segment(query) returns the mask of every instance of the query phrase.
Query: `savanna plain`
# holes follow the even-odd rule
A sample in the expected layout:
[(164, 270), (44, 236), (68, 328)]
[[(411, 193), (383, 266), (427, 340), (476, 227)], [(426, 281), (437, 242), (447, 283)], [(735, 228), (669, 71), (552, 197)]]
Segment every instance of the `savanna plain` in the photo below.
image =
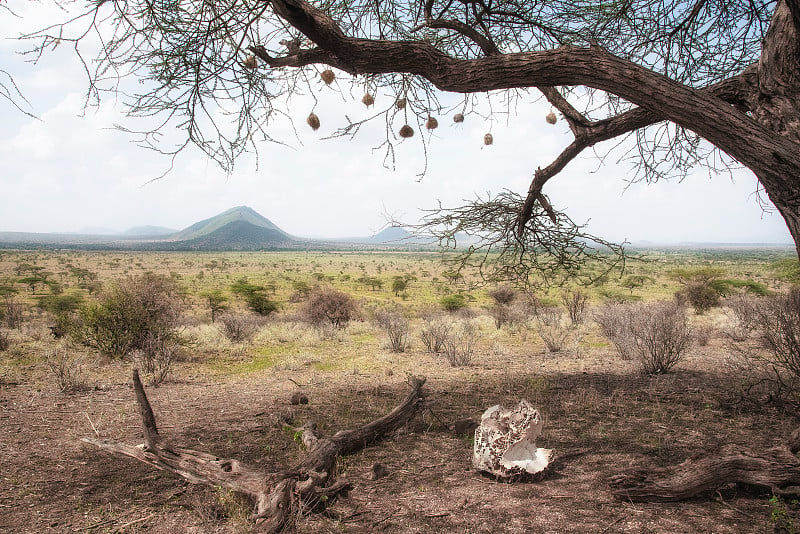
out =
[[(600, 276), (591, 285), (522, 290), (499, 284), (478, 284), (477, 273), (453, 271), (436, 253), (384, 251), (211, 253), (0, 251), (0, 532), (250, 532), (253, 502), (221, 487), (190, 484), (173, 474), (98, 449), (80, 438), (103, 438), (135, 445), (143, 442), (140, 412), (131, 385), (132, 368), (139, 368), (162, 435), (176, 445), (235, 459), (267, 473), (288, 469), (306, 454), (296, 430), (313, 421), (324, 437), (385, 415), (406, 396), (410, 377), (426, 377), (424, 410), (398, 432), (337, 462), (337, 478), (351, 481), (352, 490), (323, 509), (298, 513), (286, 528), (299, 532), (550, 532), (554, 533), (665, 532), (796, 532), (797, 502), (766, 489), (726, 484), (681, 502), (639, 503), (615, 495), (609, 481), (627, 468), (671, 466), (729, 443), (757, 451), (783, 444), (798, 425), (797, 363), (770, 348), (758, 318), (774, 305), (791, 301), (793, 283), (799, 281), (797, 262), (788, 248), (753, 250), (646, 251), (623, 272)], [(545, 427), (536, 444), (554, 450), (554, 461), (542, 477), (504, 482), (472, 469), (474, 426), (488, 406), (515, 404), (525, 398), (541, 412)], [(663, 354), (642, 347), (632, 326), (645, 317), (662, 317), (652, 344), (672, 347)]]

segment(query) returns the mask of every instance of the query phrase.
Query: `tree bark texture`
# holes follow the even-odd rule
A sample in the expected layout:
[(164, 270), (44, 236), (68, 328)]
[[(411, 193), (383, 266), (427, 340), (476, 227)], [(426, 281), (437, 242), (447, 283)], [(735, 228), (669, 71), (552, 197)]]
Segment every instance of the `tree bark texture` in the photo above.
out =
[(761, 451), (753, 451), (736, 445), (726, 445), (718, 451), (689, 459), (678, 465), (659, 469), (636, 468), (612, 477), (610, 481), (613, 493), (617, 499), (637, 501), (678, 501), (688, 499), (733, 483), (740, 484), (772, 492), (777, 495), (800, 495), (800, 461), (790, 447), (783, 446)]
[(329, 438), (319, 438), (315, 433), (313, 424), (307, 425), (303, 432), (303, 441), (307, 448), (307, 455), (301, 462), (285, 472), (264, 473), (231, 458), (222, 458), (203, 452), (171, 446), (162, 439), (155, 426), (155, 418), (137, 372), (134, 370), (134, 387), (142, 415), (146, 443), (138, 446), (87, 437), (81, 440), (111, 453), (128, 456), (161, 470), (173, 472), (191, 483), (222, 487), (249, 496), (255, 504), (253, 517), (260, 532), (275, 532), (280, 531), (300, 508), (313, 508), (348, 490), (351, 486), (347, 481), (335, 481), (335, 464), (338, 456), (355, 452), (364, 448), (403, 426), (417, 414), (424, 404), (422, 389), (425, 379), (411, 379), (411, 389), (404, 401), (386, 415), (360, 427), (340, 432)]
[[(619, 96), (637, 105), (640, 109), (592, 125), (566, 104), (549, 99), (568, 119), (577, 139), (549, 168), (537, 172), (529, 192), (530, 203), (541, 197), (543, 182), (555, 175), (582, 150), (600, 141), (661, 121), (670, 121), (698, 134), (754, 172), (767, 194), (784, 218), (800, 253), (800, 97), (800, 18), (798, 0), (779, 0), (764, 42), (760, 61), (715, 88), (690, 87), (594, 46), (581, 48), (566, 46), (551, 50), (502, 54), (482, 43), (486, 56), (467, 60), (454, 58), (423, 41), (394, 41), (348, 37), (326, 13), (301, 0), (271, 0), (276, 13), (314, 42), (317, 48), (297, 52), (285, 57), (273, 58), (261, 47), (253, 46), (252, 51), (271, 67), (294, 67), (317, 63), (326, 63), (353, 74), (408, 73), (424, 77), (442, 91), (468, 93), (503, 89), (584, 85)], [(526, 204), (524, 211), (530, 217), (531, 208)]]

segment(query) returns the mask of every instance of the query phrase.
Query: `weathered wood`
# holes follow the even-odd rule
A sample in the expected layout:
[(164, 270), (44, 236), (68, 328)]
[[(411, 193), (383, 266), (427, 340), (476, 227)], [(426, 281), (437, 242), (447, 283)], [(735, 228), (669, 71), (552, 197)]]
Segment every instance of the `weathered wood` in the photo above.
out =
[(133, 369), (133, 383), (137, 401), (139, 405), (143, 424), (146, 447), (153, 448), (160, 439), (154, 415), (150, 404), (144, 391), (142, 383), (137, 369)]
[(777, 494), (797, 494), (800, 489), (800, 461), (788, 447), (781, 446), (761, 451), (753, 451), (734, 445), (726, 445), (718, 451), (689, 459), (678, 465), (659, 469), (635, 468), (613, 477), (610, 481), (614, 496), (620, 499), (636, 501), (676, 501), (688, 499), (733, 483), (771, 491)]
[(340, 432), (329, 438), (319, 438), (312, 423), (303, 428), (303, 441), (307, 447), (307, 456), (291, 470), (278, 473), (265, 473), (229, 458), (222, 458), (203, 452), (166, 445), (157, 432), (154, 415), (136, 371), (134, 371), (134, 386), (143, 419), (146, 443), (137, 447), (113, 441), (87, 438), (81, 440), (111, 453), (128, 456), (159, 469), (173, 472), (191, 483), (219, 486), (247, 495), (255, 504), (254, 519), (261, 532), (276, 532), (283, 528), (295, 512), (302, 508), (312, 508), (350, 489), (348, 481), (334, 481), (335, 463), (339, 455), (355, 452), (381, 439), (404, 425), (418, 413), (424, 402), (422, 391), (425, 379), (411, 379), (411, 390), (403, 402), (388, 414), (358, 428)]

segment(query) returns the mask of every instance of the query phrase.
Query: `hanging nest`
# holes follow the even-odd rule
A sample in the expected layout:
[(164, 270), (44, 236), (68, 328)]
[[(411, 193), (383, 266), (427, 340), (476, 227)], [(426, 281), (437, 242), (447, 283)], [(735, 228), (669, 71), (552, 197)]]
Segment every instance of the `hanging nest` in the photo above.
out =
[(455, 113), (453, 117), (453, 121), (456, 123), (462, 123), (464, 120), (464, 115), (461, 113)]
[(244, 67), (248, 69), (256, 69), (258, 65), (257, 58), (253, 55), (249, 55), (244, 59), (243, 63)]
[(555, 113), (551, 111), (551, 112), (546, 115), (546, 122), (549, 124), (553, 125), (557, 123), (557, 117)]
[(373, 105), (375, 101), (374, 97), (369, 93), (366, 93), (362, 98), (362, 102), (365, 106), (369, 107)]
[(335, 75), (333, 71), (329, 69), (325, 69), (327, 70), (322, 71), (320, 75), (323, 81), (328, 85), (329, 85), (334, 81), (335, 77)]
[(315, 131), (319, 129), (320, 125), (320, 121), (318, 117), (315, 113), (311, 112), (307, 118), (306, 121), (309, 126)]
[(407, 106), (406, 105), (407, 102), (405, 98), (401, 98), (396, 101), (395, 105), (397, 109), (403, 109)]
[(493, 143), (493, 135), (490, 133), (488, 133), (484, 135), (484, 145), (492, 145)]
[(399, 132), (400, 137), (405, 138), (409, 138), (413, 136), (414, 132), (413, 128), (406, 124), (406, 125), (402, 126)]
[(428, 117), (428, 118), (425, 125), (428, 130), (433, 130), (437, 128), (438, 126), (438, 121), (436, 118), (432, 117)]

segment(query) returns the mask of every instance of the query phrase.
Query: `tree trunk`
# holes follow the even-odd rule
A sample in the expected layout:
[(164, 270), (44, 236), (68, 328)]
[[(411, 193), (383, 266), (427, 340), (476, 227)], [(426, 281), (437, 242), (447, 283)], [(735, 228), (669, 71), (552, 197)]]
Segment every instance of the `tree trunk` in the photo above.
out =
[(417, 414), (424, 404), (422, 389), (425, 379), (411, 378), (411, 390), (403, 402), (388, 414), (358, 428), (340, 432), (329, 438), (320, 438), (314, 433), (315, 425), (309, 423), (303, 430), (303, 440), (308, 453), (304, 460), (288, 471), (273, 473), (264, 473), (247, 466), (234, 459), (222, 458), (203, 452), (169, 446), (162, 440), (155, 426), (155, 419), (138, 375), (135, 369), (133, 374), (137, 400), (141, 410), (146, 439), (146, 444), (136, 446), (105, 440), (86, 438), (81, 440), (110, 452), (131, 457), (161, 470), (171, 471), (192, 483), (223, 487), (249, 496), (255, 503), (254, 519), (260, 532), (276, 532), (283, 528), (297, 510), (313, 508), (348, 490), (351, 485), (345, 481), (334, 481), (334, 467), (338, 456), (358, 451), (403, 426)]
[[(791, 444), (762, 451), (754, 451), (733, 445), (726, 445), (716, 452), (689, 459), (678, 465), (659, 469), (635, 468), (611, 478), (610, 482), (615, 497), (622, 500), (643, 501), (676, 501), (688, 499), (733, 483), (740, 484), (769, 491), (779, 495), (800, 495), (800, 460), (795, 456), (796, 444)], [(798, 433), (796, 431), (791, 442), (796, 442)]]

